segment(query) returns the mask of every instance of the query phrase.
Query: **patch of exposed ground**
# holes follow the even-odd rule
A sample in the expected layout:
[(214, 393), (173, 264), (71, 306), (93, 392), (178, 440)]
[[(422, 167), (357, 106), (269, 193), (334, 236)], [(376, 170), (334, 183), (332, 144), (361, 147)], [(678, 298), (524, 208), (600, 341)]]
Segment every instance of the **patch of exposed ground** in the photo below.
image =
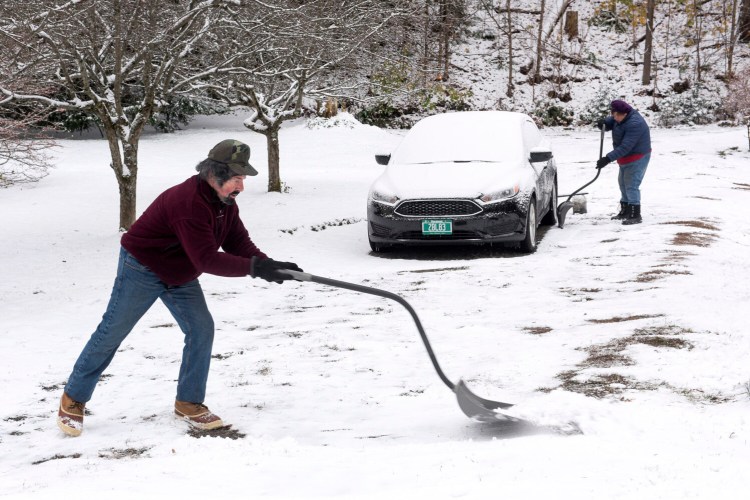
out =
[(546, 334), (554, 330), (550, 327), (523, 327), (522, 330), (527, 333), (535, 335), (541, 335)]
[(679, 263), (685, 261), (696, 254), (691, 252), (680, 250), (668, 250), (665, 257), (662, 258), (662, 261), (668, 263)]
[(557, 377), (561, 382), (560, 386), (553, 388), (543, 388), (539, 391), (546, 392), (559, 388), (572, 392), (580, 393), (590, 397), (601, 399), (610, 396), (618, 396), (623, 394), (627, 390), (654, 390), (658, 387), (653, 384), (639, 382), (631, 378), (615, 373), (599, 374), (583, 377), (580, 371), (573, 370), (559, 373)]
[(192, 428), (188, 431), (188, 435), (195, 438), (208, 437), (216, 437), (235, 440), (245, 438), (247, 435), (233, 428), (229, 425), (220, 428), (208, 430), (204, 430)]
[(564, 287), (558, 289), (566, 295), (574, 299), (575, 302), (580, 302), (591, 301), (595, 299), (590, 295), (603, 291), (601, 288), (574, 288)]
[(218, 353), (211, 356), (212, 359), (222, 360), (227, 359), (235, 355), (243, 355), (245, 351), (239, 350), (241, 351), (236, 352)]
[(681, 388), (659, 381), (639, 381), (615, 372), (602, 373), (602, 370), (635, 365), (635, 361), (624, 352), (629, 346), (641, 344), (657, 348), (672, 349), (693, 349), (693, 344), (681, 336), (694, 332), (676, 325), (664, 325), (635, 329), (632, 335), (622, 338), (613, 339), (606, 343), (593, 345), (577, 349), (587, 352), (588, 356), (573, 369), (559, 373), (557, 377), (560, 383), (557, 387), (540, 388), (540, 392), (549, 392), (558, 388), (600, 399), (606, 397), (621, 397), (628, 390), (655, 390), (659, 388), (666, 388), (682, 395), (694, 402), (711, 403), (722, 403), (728, 401), (727, 397), (717, 394), (708, 394), (699, 389)]
[(660, 317), (664, 316), (663, 314), (649, 315), (643, 314), (645, 315), (635, 315), (618, 317), (618, 316), (613, 317), (604, 319), (592, 319), (586, 320), (592, 323), (599, 324), (616, 323), (630, 321)]
[(712, 234), (697, 232), (677, 232), (672, 240), (672, 244), (676, 246), (687, 246), (708, 247), (718, 238)]
[(647, 283), (655, 281), (671, 275), (689, 275), (693, 274), (689, 271), (674, 269), (666, 269), (661, 267), (657, 267), (651, 270), (641, 273), (636, 277), (634, 281), (640, 283)]
[(50, 457), (42, 459), (32, 462), (32, 465), (38, 465), (49, 461), (70, 458), (76, 459), (81, 457), (81, 453), (73, 453), (75, 454), (68, 455), (56, 454)]
[[(689, 220), (679, 220), (666, 222), (662, 224), (682, 226), (696, 230), (693, 231), (678, 231), (671, 240), (670, 245), (674, 247), (694, 246), (699, 247), (708, 247), (717, 239), (720, 228), (715, 222), (709, 219), (693, 219)], [(665, 252), (665, 256), (654, 266), (650, 270), (639, 273), (632, 281), (639, 283), (651, 283), (670, 276), (687, 275), (692, 274), (686, 262), (694, 253), (683, 250), (670, 249)]]
[(697, 220), (683, 220), (666, 222), (663, 224), (672, 225), (680, 225), (700, 229), (712, 231), (719, 231), (719, 227), (712, 223), (711, 221), (703, 219), (699, 219)]
[(151, 447), (144, 447), (142, 448), (132, 448), (118, 449), (112, 448), (105, 450), (100, 451), (98, 456), (101, 458), (110, 459), (138, 458), (143, 457), (149, 457), (146, 454)]

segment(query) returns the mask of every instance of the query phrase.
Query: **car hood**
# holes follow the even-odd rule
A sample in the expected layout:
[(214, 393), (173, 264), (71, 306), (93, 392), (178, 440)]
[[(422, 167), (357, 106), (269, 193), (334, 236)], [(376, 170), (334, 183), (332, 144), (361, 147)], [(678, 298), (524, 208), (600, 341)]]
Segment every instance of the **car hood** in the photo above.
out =
[(382, 189), (396, 195), (400, 199), (450, 197), (451, 198), (474, 198), (491, 191), (519, 185), (522, 191), (529, 183), (530, 169), (513, 163), (481, 162), (452, 162), (448, 163), (416, 164), (402, 164), (390, 165), (372, 187)]

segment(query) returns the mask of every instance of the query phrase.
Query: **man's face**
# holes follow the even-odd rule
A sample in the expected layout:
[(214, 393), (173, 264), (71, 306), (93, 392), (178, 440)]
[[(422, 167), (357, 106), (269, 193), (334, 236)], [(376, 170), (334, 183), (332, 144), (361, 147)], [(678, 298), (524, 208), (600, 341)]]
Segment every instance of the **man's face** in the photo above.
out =
[(227, 180), (223, 185), (219, 186), (217, 181), (212, 176), (209, 182), (212, 188), (216, 191), (217, 195), (222, 202), (228, 205), (234, 204), (236, 198), (244, 189), (244, 180), (246, 176), (242, 175), (236, 175)]
[(612, 116), (617, 123), (621, 123), (624, 120), (627, 115), (627, 113), (621, 113), (614, 111), (612, 111)]

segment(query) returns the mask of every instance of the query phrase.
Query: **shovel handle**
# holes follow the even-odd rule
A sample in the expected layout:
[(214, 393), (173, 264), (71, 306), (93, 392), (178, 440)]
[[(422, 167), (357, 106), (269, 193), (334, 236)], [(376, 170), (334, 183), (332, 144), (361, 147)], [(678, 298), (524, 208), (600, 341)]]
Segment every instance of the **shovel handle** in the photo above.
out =
[[(569, 202), (572, 198), (574, 196), (584, 189), (597, 180), (600, 174), (601, 170), (600, 168), (597, 168), (597, 172), (595, 177), (591, 181), (586, 184), (582, 186), (571, 194), (568, 197), (566, 201)], [(603, 153), (603, 146), (605, 131), (603, 126), (600, 133), (600, 141), (599, 158), (601, 158)]]
[(312, 281), (313, 274), (292, 270), (285, 269), (276, 271), (291, 276), (294, 280), (301, 281)]
[(308, 281), (326, 285), (378, 296), (390, 299), (395, 301), (402, 305), (411, 315), (416, 325), (434, 368), (441, 379), (453, 392), (456, 386), (446, 376), (439, 365), (436, 357), (427, 337), (424, 329), (413, 307), (404, 299), (398, 295), (384, 290), (327, 278), (313, 275), (308, 273), (284, 269), (276, 271), (279, 273), (284, 273), (296, 280), (301, 281)]

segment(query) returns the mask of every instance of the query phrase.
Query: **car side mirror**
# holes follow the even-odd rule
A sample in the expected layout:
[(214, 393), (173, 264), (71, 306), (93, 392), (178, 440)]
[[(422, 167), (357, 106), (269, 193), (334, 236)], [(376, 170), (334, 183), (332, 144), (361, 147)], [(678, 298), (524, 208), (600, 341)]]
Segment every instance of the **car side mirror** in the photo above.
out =
[(391, 155), (389, 154), (376, 154), (375, 157), (377, 164), (382, 165), (388, 165)]
[(538, 149), (535, 148), (530, 151), (530, 155), (529, 160), (532, 163), (542, 162), (546, 162), (553, 158), (552, 152), (548, 150)]

